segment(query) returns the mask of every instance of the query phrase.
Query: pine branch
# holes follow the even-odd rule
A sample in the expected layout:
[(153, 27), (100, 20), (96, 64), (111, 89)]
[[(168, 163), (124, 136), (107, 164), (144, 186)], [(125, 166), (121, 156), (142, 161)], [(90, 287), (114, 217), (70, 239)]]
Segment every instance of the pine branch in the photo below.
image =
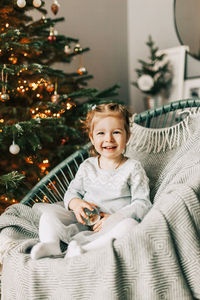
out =
[(69, 93), (69, 97), (73, 99), (74, 98), (81, 98), (90, 97), (94, 97), (98, 92), (98, 90), (94, 88), (89, 88), (91, 89), (81, 89), (80, 91), (74, 92), (70, 94)]
[(1, 190), (4, 189), (6, 193), (6, 191), (15, 189), (21, 182), (25, 177), (24, 175), (20, 174), (16, 171), (13, 171), (13, 172), (0, 176), (0, 186)]
[(120, 85), (116, 84), (111, 87), (103, 91), (99, 92), (96, 96), (97, 98), (112, 97), (118, 95), (118, 92), (117, 91), (120, 87)]

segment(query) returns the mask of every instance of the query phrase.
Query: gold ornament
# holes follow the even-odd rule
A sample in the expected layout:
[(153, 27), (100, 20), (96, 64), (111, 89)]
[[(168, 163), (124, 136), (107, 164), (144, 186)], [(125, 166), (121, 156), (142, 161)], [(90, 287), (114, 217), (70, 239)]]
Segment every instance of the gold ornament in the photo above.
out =
[[(6, 73), (5, 72), (6, 67), (5, 63), (2, 70), (1, 78), (2, 82), (2, 91), (0, 95), (0, 98), (2, 102), (8, 101), (10, 98), (10, 97), (7, 92), (7, 84), (8, 74)], [(5, 73), (5, 76), (4, 74)]]
[(78, 68), (77, 72), (81, 75), (85, 74), (87, 72), (86, 68), (82, 66), (83, 67)]
[(57, 92), (57, 88), (58, 84), (57, 83), (57, 79), (55, 83), (55, 88), (54, 93), (51, 97), (51, 102), (54, 103), (58, 103), (59, 101), (59, 96)]
[(17, 57), (13, 56), (15, 55), (13, 54), (9, 57), (9, 61), (13, 64), (16, 64), (18, 60)]
[(81, 55), (83, 54), (79, 55), (79, 69), (78, 67), (77, 72), (81, 75), (85, 74), (86, 72), (87, 74), (87, 71), (85, 67), (83, 65), (83, 55)]
[(47, 19), (46, 19), (45, 15), (43, 15), (40, 21), (41, 24), (47, 23)]
[(74, 53), (76, 53), (77, 54), (82, 52), (82, 48), (81, 48), (80, 44), (76, 44), (74, 48)]
[(51, 10), (55, 16), (57, 14), (59, 9), (60, 5), (57, 0), (54, 0), (54, 2), (51, 6)]
[(54, 103), (58, 103), (59, 101), (59, 94), (58, 96), (57, 91), (54, 91), (54, 93), (51, 97), (51, 102)]
[(3, 94), (1, 94), (0, 97), (1, 101), (4, 102), (8, 101), (10, 98), (9, 94), (5, 93)]

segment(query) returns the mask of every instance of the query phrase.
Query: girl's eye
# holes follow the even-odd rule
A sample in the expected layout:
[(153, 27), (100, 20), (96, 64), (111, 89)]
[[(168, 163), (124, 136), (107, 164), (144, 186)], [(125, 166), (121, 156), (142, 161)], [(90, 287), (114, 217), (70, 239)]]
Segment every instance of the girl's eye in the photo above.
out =
[(98, 132), (97, 135), (103, 135), (105, 133), (103, 132)]
[(122, 132), (118, 131), (114, 131), (113, 134), (120, 134)]

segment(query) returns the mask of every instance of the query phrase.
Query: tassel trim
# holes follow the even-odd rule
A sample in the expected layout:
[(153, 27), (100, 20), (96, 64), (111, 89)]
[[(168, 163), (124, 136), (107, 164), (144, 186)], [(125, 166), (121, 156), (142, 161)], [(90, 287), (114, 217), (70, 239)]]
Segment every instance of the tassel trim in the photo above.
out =
[[(146, 128), (138, 124), (133, 121), (131, 128), (131, 136), (127, 145), (128, 149), (127, 150), (131, 148), (137, 151), (144, 151), (148, 153), (158, 153), (162, 151), (164, 152), (168, 149), (171, 150), (175, 148), (180, 146), (184, 142), (185, 142), (191, 134), (191, 130), (189, 127), (189, 121), (191, 117), (191, 114), (186, 117), (180, 122), (170, 127), (162, 128)], [(199, 118), (199, 113), (192, 115), (198, 115)]]

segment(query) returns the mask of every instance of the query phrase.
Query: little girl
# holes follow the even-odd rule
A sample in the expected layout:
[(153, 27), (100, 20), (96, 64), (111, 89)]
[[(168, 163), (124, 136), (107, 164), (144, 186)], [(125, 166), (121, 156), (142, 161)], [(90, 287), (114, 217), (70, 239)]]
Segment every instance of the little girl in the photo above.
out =
[[(133, 159), (128, 158), (123, 154), (130, 135), (129, 118), (129, 113), (125, 107), (119, 104), (113, 103), (94, 106), (92, 110), (88, 112), (84, 126), (88, 134), (93, 146), (92, 152), (93, 156), (85, 160), (80, 166), (75, 177), (71, 182), (64, 196), (64, 204), (65, 208), (59, 205), (50, 204), (40, 219), (39, 232), (40, 242), (33, 247), (31, 253), (31, 257), (35, 259), (46, 256), (61, 254), (60, 241), (64, 240), (68, 242), (73, 241), (69, 244), (66, 258), (100, 246), (112, 238), (118, 238), (124, 235), (130, 229), (141, 221), (150, 209), (152, 205), (149, 199), (149, 182), (144, 170), (139, 162)], [(86, 208), (92, 211), (97, 206), (101, 213), (101, 218), (90, 230), (92, 230), (90, 237), (91, 242), (82, 247), (75, 242), (76, 235), (80, 237), (82, 231), (89, 230), (89, 229), (84, 220), (88, 218), (85, 211)], [(66, 231), (63, 237), (63, 227)]]

